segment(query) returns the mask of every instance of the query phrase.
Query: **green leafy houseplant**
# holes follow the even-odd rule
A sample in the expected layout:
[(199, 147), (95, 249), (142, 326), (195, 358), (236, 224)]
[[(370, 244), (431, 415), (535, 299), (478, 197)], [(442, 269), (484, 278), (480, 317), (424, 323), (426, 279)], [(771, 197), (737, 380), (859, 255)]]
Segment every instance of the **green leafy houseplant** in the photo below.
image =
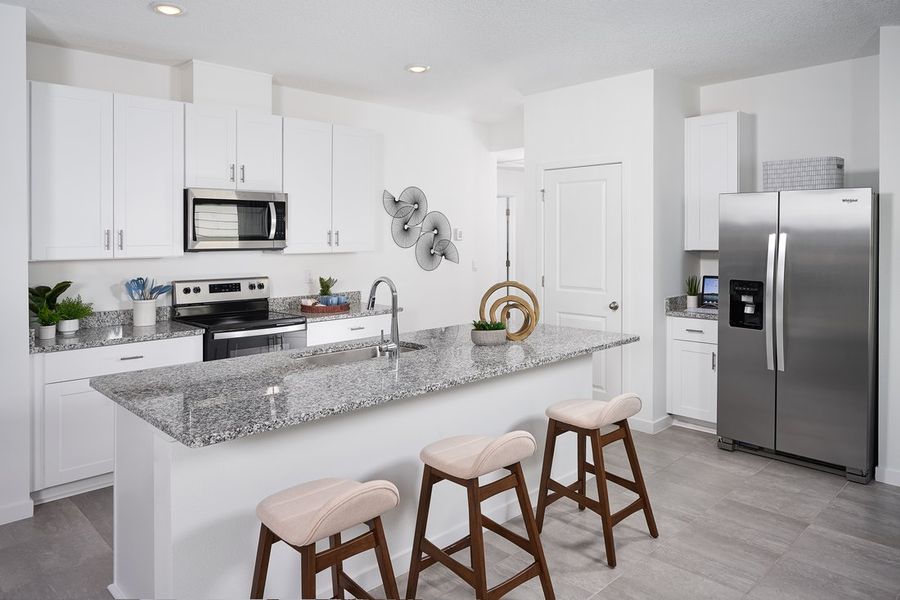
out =
[(52, 311), (56, 308), (58, 299), (71, 285), (72, 281), (62, 281), (52, 287), (46, 286), (28, 287), (29, 299), (29, 309), (37, 316), (41, 307), (45, 306)]
[(79, 294), (79, 296), (63, 298), (58, 302), (56, 310), (59, 316), (60, 320), (66, 320), (83, 319), (93, 314), (92, 304), (84, 302)]
[(686, 294), (689, 296), (698, 296), (700, 292), (700, 279), (695, 275), (690, 275), (685, 281)]
[(487, 321), (475, 320), (473, 323), (473, 329), (479, 331), (486, 331), (505, 330), (506, 328), (504, 323), (500, 322)]
[(44, 327), (47, 327), (56, 325), (60, 319), (59, 315), (56, 311), (51, 309), (46, 304), (39, 306), (36, 313), (37, 319), (39, 324)]
[(322, 277), (319, 277), (320, 290), (319, 293), (322, 296), (330, 296), (332, 293), (332, 289), (337, 282), (337, 280), (331, 277), (326, 278)]

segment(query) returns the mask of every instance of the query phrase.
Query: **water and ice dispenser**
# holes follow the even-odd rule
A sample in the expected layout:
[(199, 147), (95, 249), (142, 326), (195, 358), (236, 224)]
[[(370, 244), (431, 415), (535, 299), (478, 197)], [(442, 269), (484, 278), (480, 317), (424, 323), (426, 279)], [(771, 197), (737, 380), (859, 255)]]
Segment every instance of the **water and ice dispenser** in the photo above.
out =
[(762, 281), (731, 280), (729, 284), (729, 325), (735, 327), (762, 330), (764, 315), (764, 285)]

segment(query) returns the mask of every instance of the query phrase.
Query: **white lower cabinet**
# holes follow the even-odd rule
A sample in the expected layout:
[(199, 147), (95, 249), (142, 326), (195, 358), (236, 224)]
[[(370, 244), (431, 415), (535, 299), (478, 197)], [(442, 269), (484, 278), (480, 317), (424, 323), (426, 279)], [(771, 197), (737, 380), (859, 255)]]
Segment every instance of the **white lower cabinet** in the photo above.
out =
[(668, 317), (667, 362), (667, 412), (674, 415), (702, 421), (712, 424), (716, 423), (717, 405), (717, 322), (714, 321)]
[(202, 335), (181, 338), (33, 355), (34, 396), (34, 435), (32, 477), (32, 491), (37, 491), (111, 473), (114, 467), (114, 403), (88, 385), (91, 377), (170, 365), (202, 361)]
[(323, 321), (310, 321), (307, 325), (307, 342), (309, 346), (355, 340), (380, 335), (383, 330), (386, 338), (389, 338), (391, 329), (391, 314), (369, 316)]

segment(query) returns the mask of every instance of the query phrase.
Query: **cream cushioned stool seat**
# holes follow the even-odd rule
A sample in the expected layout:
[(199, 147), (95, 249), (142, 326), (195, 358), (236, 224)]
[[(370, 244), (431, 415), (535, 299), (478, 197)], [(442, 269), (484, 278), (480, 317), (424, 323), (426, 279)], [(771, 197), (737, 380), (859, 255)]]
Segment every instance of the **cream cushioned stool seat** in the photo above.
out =
[(634, 393), (625, 393), (607, 401), (579, 399), (567, 400), (556, 403), (547, 408), (545, 412), (549, 418), (586, 429), (597, 429), (623, 420), (635, 415), (640, 411), (642, 404), (641, 399)]
[(295, 546), (305, 546), (370, 520), (396, 507), (400, 501), (397, 487), (389, 481), (378, 480), (364, 483), (343, 479), (327, 478), (304, 483), (278, 492), (262, 500), (257, 507), (257, 515), (262, 522), (281, 539)]
[(535, 438), (527, 431), (513, 431), (496, 438), (486, 436), (470, 435), (457, 436), (444, 439), (426, 446), (420, 453), (420, 459), (426, 464), (441, 472), (463, 479), (471, 479), (490, 473), (507, 466), (517, 463), (533, 454), (536, 448)]

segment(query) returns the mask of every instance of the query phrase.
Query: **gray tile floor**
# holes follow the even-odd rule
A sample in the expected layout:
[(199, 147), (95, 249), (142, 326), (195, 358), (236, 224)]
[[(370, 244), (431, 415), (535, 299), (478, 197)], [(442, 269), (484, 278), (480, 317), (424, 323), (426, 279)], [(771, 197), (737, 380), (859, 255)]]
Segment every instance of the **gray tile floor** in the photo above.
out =
[[(746, 599), (804, 599), (855, 598), (900, 600), (900, 488), (876, 484), (865, 486), (845, 482), (843, 478), (755, 456), (718, 450), (713, 436), (672, 427), (654, 436), (634, 434), (661, 537), (650, 539), (641, 513), (633, 515), (614, 528), (618, 558), (616, 570), (605, 567), (598, 517), (589, 511), (579, 512), (573, 503), (563, 499), (549, 508), (542, 538), (558, 598)], [(0, 527), (0, 598), (109, 598), (105, 588), (112, 578), (112, 489), (105, 489), (36, 507), (35, 518)], [(495, 584), (527, 566), (528, 556), (501, 538), (486, 531), (489, 584)], [(444, 568), (435, 565), (422, 573), (418, 594), (424, 598), (472, 598), (472, 592)], [(619, 443), (607, 449), (607, 466), (614, 472), (627, 473), (625, 454)], [(542, 598), (536, 579), (506, 597), (523, 599)], [(611, 485), (615, 508), (627, 505), (633, 495)], [(405, 576), (400, 577), (401, 592), (405, 590)], [(466, 560), (465, 551), (455, 556)]]

